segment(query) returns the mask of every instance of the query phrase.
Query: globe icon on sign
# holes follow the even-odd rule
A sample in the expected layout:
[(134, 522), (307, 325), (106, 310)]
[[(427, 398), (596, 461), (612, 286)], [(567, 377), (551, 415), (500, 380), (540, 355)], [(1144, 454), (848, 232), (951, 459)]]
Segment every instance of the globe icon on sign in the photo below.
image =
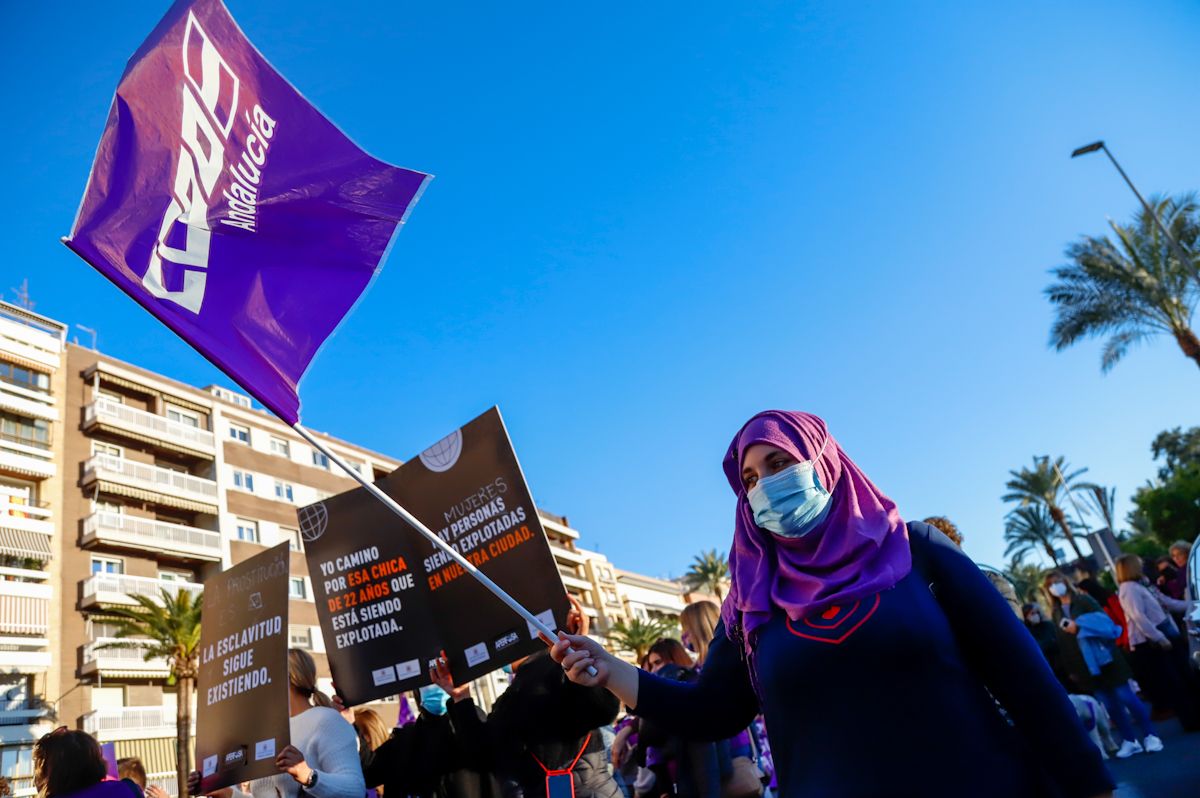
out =
[(454, 466), (462, 453), (462, 439), (461, 430), (456, 430), (427, 449), (419, 455), (420, 460), (426, 467), (435, 472), (445, 472)]
[(300, 526), (302, 538), (306, 541), (315, 541), (323, 535), (327, 528), (328, 516), (324, 503), (319, 502), (302, 508), (298, 512), (298, 519)]

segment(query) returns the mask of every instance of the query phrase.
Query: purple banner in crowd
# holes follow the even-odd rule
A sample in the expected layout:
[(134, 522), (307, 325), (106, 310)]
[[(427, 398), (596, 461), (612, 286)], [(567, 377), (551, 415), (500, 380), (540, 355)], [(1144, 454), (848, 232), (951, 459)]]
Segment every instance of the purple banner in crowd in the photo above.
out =
[(383, 163), (364, 153), (277, 73), (245, 37), (220, 0), (182, 0), (175, 4), (130, 60), (118, 86), (68, 246), (282, 418), (292, 424), (299, 419), (298, 383), (317, 351), (367, 287), (429, 176)]

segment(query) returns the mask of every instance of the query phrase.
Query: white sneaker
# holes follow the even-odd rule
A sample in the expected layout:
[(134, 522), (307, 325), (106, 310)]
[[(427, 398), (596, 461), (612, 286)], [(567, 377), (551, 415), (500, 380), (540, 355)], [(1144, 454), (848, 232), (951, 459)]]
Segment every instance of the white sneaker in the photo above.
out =
[(1154, 735), (1147, 735), (1143, 741), (1144, 750), (1147, 752), (1159, 752), (1164, 749), (1164, 745), (1160, 738)]
[(1135, 741), (1126, 740), (1122, 743), (1120, 748), (1115, 755), (1118, 759), (1129, 758), (1135, 754), (1142, 753), (1144, 750), (1141, 744)]

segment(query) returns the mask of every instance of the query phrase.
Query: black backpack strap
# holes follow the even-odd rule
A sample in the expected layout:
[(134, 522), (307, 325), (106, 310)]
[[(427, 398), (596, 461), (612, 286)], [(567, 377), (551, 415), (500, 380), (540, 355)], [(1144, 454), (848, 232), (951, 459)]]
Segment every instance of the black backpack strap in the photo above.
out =
[(935, 528), (921, 522), (912, 521), (907, 523), (912, 564), (912, 568), (927, 586), (936, 599), (938, 596), (937, 581), (929, 560), (927, 547), (932, 544), (927, 540), (931, 534), (943, 534)]

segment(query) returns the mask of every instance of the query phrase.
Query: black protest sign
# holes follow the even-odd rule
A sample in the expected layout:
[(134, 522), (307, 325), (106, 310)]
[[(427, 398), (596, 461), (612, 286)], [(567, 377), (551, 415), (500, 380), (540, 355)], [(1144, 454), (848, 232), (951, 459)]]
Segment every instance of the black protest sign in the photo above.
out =
[(274, 758), (289, 742), (287, 635), (289, 548), (286, 543), (263, 552), (206, 581), (203, 600), (198, 689), (196, 761), (201, 773), (201, 794), (252, 779), (278, 773)]
[[(361, 488), (300, 510), (299, 515), (321, 624), (337, 689), (347, 703), (357, 704), (429, 683), (428, 664), (442, 650), (447, 652), (455, 681), (461, 684), (543, 648), (535, 630), (442, 551)], [(490, 409), (381, 480), (376, 484), (551, 628), (564, 625), (569, 605), (554, 558), (498, 409)]]
[(300, 509), (298, 515), (320, 623), (337, 692), (349, 706), (396, 694), (429, 682), (427, 674), (429, 661), (439, 655), (440, 645), (423, 579), (410, 564), (416, 562), (409, 537), (396, 527), (403, 523), (387, 507), (360, 488)]

